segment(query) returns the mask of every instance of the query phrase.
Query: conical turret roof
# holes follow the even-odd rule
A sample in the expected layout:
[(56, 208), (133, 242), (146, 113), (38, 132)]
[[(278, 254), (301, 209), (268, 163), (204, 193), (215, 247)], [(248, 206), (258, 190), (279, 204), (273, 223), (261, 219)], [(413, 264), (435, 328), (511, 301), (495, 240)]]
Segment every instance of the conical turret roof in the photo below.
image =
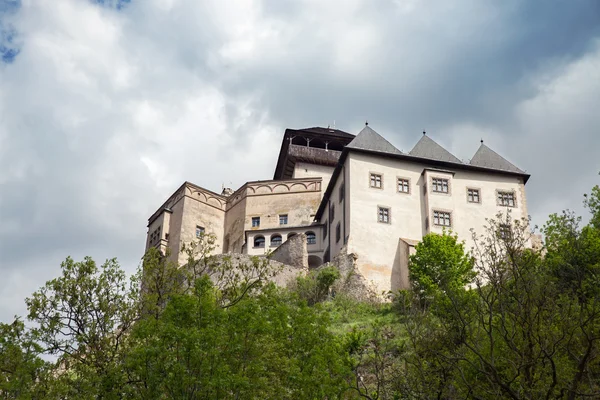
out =
[(359, 149), (391, 154), (404, 154), (375, 131), (367, 125), (359, 133), (346, 147), (352, 149)]
[(430, 159), (441, 161), (457, 163), (463, 163), (459, 159), (452, 154), (425, 134), (422, 137), (412, 149), (409, 154), (413, 156)]

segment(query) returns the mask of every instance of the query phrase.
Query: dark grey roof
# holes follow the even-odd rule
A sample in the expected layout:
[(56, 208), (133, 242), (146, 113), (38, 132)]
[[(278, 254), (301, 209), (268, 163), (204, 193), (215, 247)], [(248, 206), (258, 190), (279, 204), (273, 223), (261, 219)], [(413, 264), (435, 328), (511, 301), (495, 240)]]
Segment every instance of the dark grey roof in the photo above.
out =
[(471, 165), (488, 168), (499, 170), (507, 171), (524, 174), (524, 172), (482, 143), (470, 162)]
[(346, 147), (352, 149), (359, 149), (392, 154), (404, 154), (380, 135), (368, 126), (365, 126), (359, 133)]
[(452, 154), (426, 135), (424, 134), (422, 137), (412, 149), (409, 154), (413, 156), (430, 159), (441, 161), (457, 163), (462, 163), (459, 159)]

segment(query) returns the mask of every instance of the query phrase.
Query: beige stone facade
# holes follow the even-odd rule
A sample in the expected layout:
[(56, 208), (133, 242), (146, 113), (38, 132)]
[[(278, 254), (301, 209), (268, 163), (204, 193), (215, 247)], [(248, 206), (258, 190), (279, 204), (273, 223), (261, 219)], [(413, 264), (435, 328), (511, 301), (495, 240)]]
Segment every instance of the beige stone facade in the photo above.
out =
[(307, 242), (308, 265), (313, 268), (346, 252), (355, 254), (357, 269), (376, 291), (384, 292), (408, 287), (408, 257), (425, 234), (451, 230), (466, 242), (467, 250), (472, 246), (471, 230), (482, 232), (486, 219), (510, 210), (513, 219), (527, 218), (525, 186), (529, 176), (483, 144), (468, 164), (462, 162), (425, 135), (410, 153), (403, 153), (367, 126), (357, 136), (327, 128), (312, 128), (301, 130), (286, 130), (273, 180), (248, 182), (234, 192), (214, 193), (186, 181), (149, 219), (147, 247), (156, 246), (164, 251), (169, 247), (173, 258), (183, 265), (185, 258), (179, 251), (184, 243), (192, 242), (200, 232), (212, 233), (216, 236), (217, 253), (240, 253), (250, 255), (265, 255), (275, 250), (289, 238), (300, 234)]

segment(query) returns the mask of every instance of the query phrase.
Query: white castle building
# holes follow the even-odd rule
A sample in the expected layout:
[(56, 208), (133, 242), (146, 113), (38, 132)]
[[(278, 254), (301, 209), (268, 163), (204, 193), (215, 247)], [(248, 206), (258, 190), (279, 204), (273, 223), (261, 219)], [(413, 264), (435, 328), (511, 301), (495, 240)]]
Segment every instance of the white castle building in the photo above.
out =
[(316, 267), (343, 252), (356, 254), (358, 271), (379, 291), (395, 290), (408, 287), (408, 257), (425, 234), (450, 229), (466, 242), (467, 249), (472, 246), (471, 229), (482, 232), (486, 219), (510, 208), (513, 219), (528, 218), (525, 188), (529, 175), (515, 166), (482, 143), (468, 164), (463, 162), (424, 134), (409, 153), (403, 153), (367, 125), (358, 135), (327, 128), (289, 129), (285, 131), (273, 179), (248, 182), (235, 191), (228, 189), (219, 194), (185, 181), (149, 219), (146, 249), (154, 246), (163, 251), (169, 248), (173, 258), (182, 264), (187, 260), (180, 252), (182, 244), (191, 242), (202, 232), (215, 234), (218, 253), (239, 253), (263, 256), (297, 233), (306, 233), (310, 267)]

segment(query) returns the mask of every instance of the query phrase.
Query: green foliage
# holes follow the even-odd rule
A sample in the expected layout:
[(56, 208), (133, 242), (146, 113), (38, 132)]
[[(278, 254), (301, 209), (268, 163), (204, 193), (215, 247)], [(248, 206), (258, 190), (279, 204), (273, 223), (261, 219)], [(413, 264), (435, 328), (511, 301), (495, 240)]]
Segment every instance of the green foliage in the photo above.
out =
[(596, 184), (592, 189), (591, 195), (585, 194), (584, 203), (585, 207), (590, 211), (591, 215), (590, 225), (596, 229), (600, 230), (600, 186)]
[[(275, 272), (262, 258), (239, 264), (230, 258), (213, 256), (214, 238), (208, 235), (183, 248), (189, 263), (181, 268), (153, 248), (143, 258), (143, 271), (128, 280), (115, 259), (99, 266), (88, 257), (79, 263), (67, 258), (59, 277), (50, 281), (27, 300), (31, 330), (18, 318), (11, 324), (0, 323), (0, 397), (10, 399), (183, 399), (210, 398), (235, 399), (461, 399), (468, 398), (555, 399), (600, 398), (600, 230), (597, 225), (600, 191), (597, 186), (584, 202), (593, 215), (588, 225), (581, 227), (581, 219), (569, 212), (551, 216), (544, 227), (545, 243), (543, 251), (529, 249), (531, 236), (528, 221), (510, 221), (510, 214), (492, 219), (468, 256), (453, 234), (427, 235), (411, 257), (410, 274), (414, 289), (396, 292), (391, 303), (360, 302), (347, 295), (329, 293), (340, 273), (334, 267), (319, 269), (297, 279), (291, 289), (279, 289), (267, 282)], [(55, 356), (55, 364), (43, 360), (44, 353)]]
[(45, 352), (59, 357), (61, 371), (57, 371), (57, 379), (70, 389), (69, 396), (75, 398), (85, 398), (89, 396), (101, 396), (105, 398), (121, 398), (121, 387), (126, 380), (122, 366), (128, 332), (138, 315), (137, 303), (138, 293), (137, 279), (128, 280), (116, 260), (109, 260), (100, 267), (88, 256), (81, 263), (68, 258), (61, 264), (62, 276), (52, 280), (26, 300), (29, 311), (29, 319), (35, 322), (37, 327), (31, 331), (33, 336), (43, 347)]
[(0, 393), (4, 399), (29, 399), (38, 398), (43, 395), (48, 365), (38, 356), (41, 352), (41, 347), (32, 339), (23, 322), (17, 318), (10, 324), (0, 323)]
[(340, 274), (338, 269), (332, 266), (328, 266), (321, 269), (311, 271), (305, 276), (298, 276), (296, 279), (295, 291), (301, 299), (305, 300), (309, 306), (324, 301), (329, 294), (330, 289), (336, 280), (340, 278)]
[(131, 353), (129, 367), (135, 379), (135, 390), (143, 398), (160, 398), (166, 393), (171, 398), (226, 398), (268, 399), (335, 398), (344, 389), (343, 378), (346, 373), (342, 348), (327, 329), (328, 319), (314, 309), (286, 298), (270, 285), (260, 295), (245, 297), (233, 307), (224, 308), (220, 306), (215, 288), (207, 277), (198, 280), (193, 293), (173, 296), (159, 320), (143, 321), (137, 325), (133, 334), (135, 345)]
[(461, 291), (472, 281), (476, 274), (473, 270), (473, 258), (464, 253), (464, 245), (458, 241), (457, 236), (444, 231), (442, 235), (428, 233), (416, 247), (416, 253), (410, 256), (409, 269), (409, 276), (413, 290), (421, 301), (425, 304), (432, 302), (435, 298), (450, 291)]

